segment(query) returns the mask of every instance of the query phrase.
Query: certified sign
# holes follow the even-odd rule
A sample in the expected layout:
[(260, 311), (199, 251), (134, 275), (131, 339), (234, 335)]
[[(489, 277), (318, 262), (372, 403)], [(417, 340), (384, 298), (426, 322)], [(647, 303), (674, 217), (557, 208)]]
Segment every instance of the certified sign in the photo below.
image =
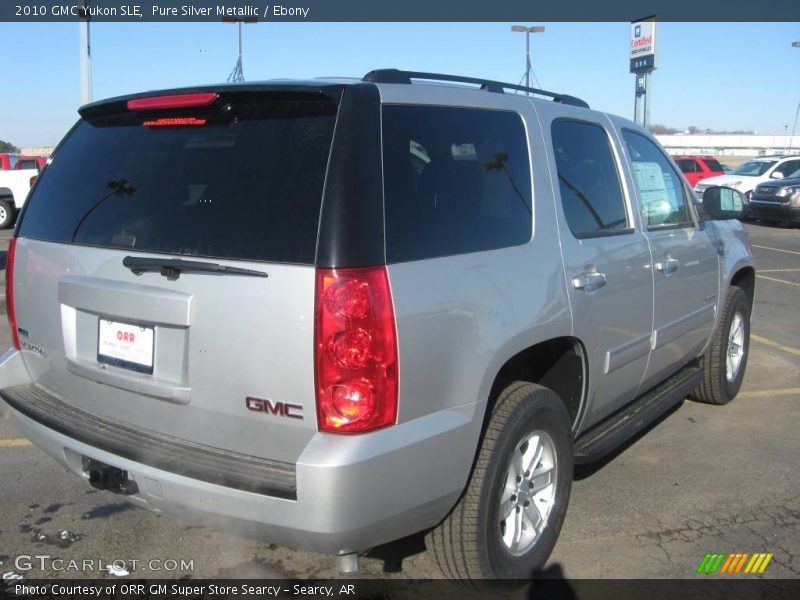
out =
[(643, 21), (631, 23), (630, 49), (630, 72), (637, 73), (655, 70), (656, 39), (656, 25), (654, 21)]

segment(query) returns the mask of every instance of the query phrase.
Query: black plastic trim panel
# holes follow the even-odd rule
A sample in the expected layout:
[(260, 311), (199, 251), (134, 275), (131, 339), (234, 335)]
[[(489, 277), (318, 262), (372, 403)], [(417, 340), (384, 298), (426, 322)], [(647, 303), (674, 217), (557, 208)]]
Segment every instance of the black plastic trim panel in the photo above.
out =
[(33, 420), (62, 434), (96, 448), (139, 463), (176, 474), (235, 489), (293, 500), (297, 499), (295, 465), (246, 455), (210, 447), (139, 428), (113, 420), (96, 416), (68, 405), (55, 396), (36, 385), (27, 385), (0, 390), (0, 395), (12, 408)]
[(384, 204), (383, 199), (380, 98), (377, 87), (372, 84), (357, 84), (345, 86), (339, 110), (323, 196), (317, 249), (316, 266), (330, 268), (361, 267), (385, 264), (384, 221)]

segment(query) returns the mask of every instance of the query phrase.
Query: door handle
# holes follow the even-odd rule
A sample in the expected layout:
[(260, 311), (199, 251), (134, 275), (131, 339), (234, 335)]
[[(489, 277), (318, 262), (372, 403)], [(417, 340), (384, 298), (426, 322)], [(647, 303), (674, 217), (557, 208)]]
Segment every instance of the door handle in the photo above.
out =
[(583, 289), (587, 291), (594, 291), (606, 284), (606, 277), (605, 273), (595, 272), (583, 273), (577, 276), (572, 279), (572, 284), (575, 289)]
[(657, 262), (655, 266), (656, 270), (665, 274), (665, 275), (669, 275), (676, 271), (679, 265), (678, 260), (671, 258), (661, 262)]

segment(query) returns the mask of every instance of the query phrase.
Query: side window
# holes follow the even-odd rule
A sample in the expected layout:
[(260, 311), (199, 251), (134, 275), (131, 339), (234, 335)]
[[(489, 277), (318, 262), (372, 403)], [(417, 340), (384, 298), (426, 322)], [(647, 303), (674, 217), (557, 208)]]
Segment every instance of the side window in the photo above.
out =
[(384, 198), (386, 218), (386, 250), (388, 262), (398, 262), (454, 255), (520, 245), (529, 241), (532, 233), (532, 207), (530, 170), (526, 134), (521, 117), (517, 113), (503, 111), (430, 106), (386, 105), (383, 109)]
[(723, 172), (722, 166), (717, 160), (711, 159), (704, 159), (704, 164), (707, 170), (711, 172)]
[(696, 172), (696, 166), (694, 160), (685, 159), (676, 161), (679, 167), (683, 173), (689, 173)]
[(783, 163), (776, 167), (775, 171), (780, 173), (784, 175), (784, 178), (788, 177), (800, 168), (800, 161), (795, 160), (791, 160)]
[(645, 213), (647, 227), (651, 229), (693, 225), (691, 214), (682, 177), (675, 171), (662, 151), (650, 140), (642, 135), (629, 130), (623, 130), (623, 137), (631, 160), (634, 177)]
[(578, 238), (624, 233), (629, 230), (629, 226), (621, 184), (606, 130), (602, 126), (586, 122), (560, 119), (552, 123), (552, 138), (561, 199), (567, 223), (573, 234)]

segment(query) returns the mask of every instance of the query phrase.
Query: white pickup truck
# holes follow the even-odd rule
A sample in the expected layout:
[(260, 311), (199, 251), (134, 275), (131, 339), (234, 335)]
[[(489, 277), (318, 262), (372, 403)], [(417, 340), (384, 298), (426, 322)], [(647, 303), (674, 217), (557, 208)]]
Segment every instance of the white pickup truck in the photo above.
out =
[(13, 226), (16, 214), (20, 211), (27, 197), (35, 177), (40, 173), (37, 169), (22, 169), (18, 170), (6, 170), (0, 171), (0, 229), (6, 229)]

